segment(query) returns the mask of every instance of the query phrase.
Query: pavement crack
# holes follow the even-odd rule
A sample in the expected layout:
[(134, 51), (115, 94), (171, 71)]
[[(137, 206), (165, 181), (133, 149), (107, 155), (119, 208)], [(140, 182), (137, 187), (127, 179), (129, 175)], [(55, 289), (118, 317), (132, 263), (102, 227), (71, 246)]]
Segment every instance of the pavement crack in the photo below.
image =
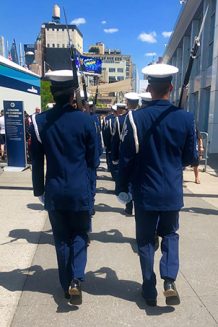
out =
[(205, 304), (201, 298), (197, 293), (194, 288), (193, 288), (191, 284), (183, 273), (180, 271), (181, 274), (187, 283), (190, 287), (201, 303), (212, 318), (215, 322), (217, 325), (218, 323), (218, 322), (210, 311)]

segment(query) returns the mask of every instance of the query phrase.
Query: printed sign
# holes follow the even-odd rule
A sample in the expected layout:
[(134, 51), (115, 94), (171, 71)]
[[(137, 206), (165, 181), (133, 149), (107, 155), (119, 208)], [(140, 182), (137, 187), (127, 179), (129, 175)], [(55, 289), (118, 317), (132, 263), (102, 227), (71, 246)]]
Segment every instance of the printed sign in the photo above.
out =
[(85, 56), (81, 56), (77, 58), (77, 66), (81, 72), (84, 72), (97, 74), (101, 74), (102, 68), (102, 60), (98, 58), (89, 57)]
[(25, 134), (24, 119), (23, 102), (21, 101), (3, 101), (5, 118), (5, 124), (6, 142), (7, 156), (8, 166), (17, 167), (26, 167), (26, 157)]

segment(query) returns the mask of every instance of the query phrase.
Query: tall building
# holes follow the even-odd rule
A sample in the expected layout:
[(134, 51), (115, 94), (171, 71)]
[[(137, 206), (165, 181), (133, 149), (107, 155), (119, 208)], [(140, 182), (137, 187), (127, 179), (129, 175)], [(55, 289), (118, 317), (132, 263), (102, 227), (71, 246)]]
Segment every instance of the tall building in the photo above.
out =
[(188, 89), (187, 110), (193, 112), (200, 131), (208, 132), (209, 153), (218, 153), (218, 65), (218, 0), (188, 0), (184, 4), (169, 42), (163, 56), (163, 62), (175, 65), (180, 69), (174, 80), (174, 90), (172, 96), (173, 103), (178, 103), (184, 78), (185, 73), (187, 69), (191, 51), (195, 37), (198, 35), (201, 25), (202, 20), (207, 10), (206, 21), (202, 33), (200, 47), (195, 58)]
[(35, 45), (33, 44), (24, 44), (24, 52), (25, 64), (27, 65), (28, 69), (32, 63), (33, 65), (35, 58)]
[[(96, 57), (101, 59), (102, 61), (102, 82), (106, 83), (110, 83), (127, 79), (132, 79), (133, 67), (131, 56), (122, 54), (120, 50), (105, 49), (105, 45), (101, 42), (97, 42), (95, 45), (91, 45), (89, 48), (89, 52), (84, 53), (85, 56)], [(94, 50), (99, 48), (99, 51)]]
[(12, 43), (10, 53), (12, 61), (18, 64), (19, 64), (19, 60), (18, 55), (17, 46), (15, 40), (15, 38)]
[[(130, 55), (126, 55), (122, 54), (120, 50), (116, 49), (106, 49), (104, 43), (100, 42), (95, 43), (97, 44), (89, 46), (89, 52), (82, 53), (85, 56), (97, 58), (102, 59), (102, 73), (100, 77), (100, 84), (102, 84), (99, 88), (99, 94), (98, 99), (101, 104), (109, 107), (115, 102), (119, 100), (121, 101), (124, 93), (136, 89), (136, 85), (135, 81), (133, 77), (133, 64)], [(121, 82), (113, 86), (108, 84), (114, 83), (115, 82)]]
[(60, 8), (55, 4), (52, 17), (52, 22), (42, 24), (40, 34), (37, 39), (35, 45), (35, 51), (37, 51), (37, 56), (35, 53), (35, 60), (33, 65), (31, 65), (31, 69), (36, 69), (41, 72), (42, 76), (50, 69), (52, 70), (61, 69), (70, 69), (71, 65), (68, 32), (69, 32), (70, 39), (70, 43), (73, 44), (78, 54), (82, 54), (83, 50), (83, 36), (82, 34), (76, 25), (68, 25), (60, 23)]
[(4, 57), (5, 57), (5, 48), (4, 37), (2, 36), (0, 36), (0, 55)]
[(100, 42), (95, 43), (97, 44), (91, 45), (90, 44), (89, 51), (90, 52), (95, 53), (101, 55), (103, 55), (105, 51), (105, 47), (104, 43)]

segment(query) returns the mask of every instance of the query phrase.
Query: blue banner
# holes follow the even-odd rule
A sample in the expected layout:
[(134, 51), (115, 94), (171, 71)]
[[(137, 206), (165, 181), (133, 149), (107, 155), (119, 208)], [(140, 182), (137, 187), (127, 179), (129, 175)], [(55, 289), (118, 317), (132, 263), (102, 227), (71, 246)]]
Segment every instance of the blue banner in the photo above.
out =
[(26, 154), (25, 133), (24, 120), (23, 101), (3, 101), (5, 118), (5, 128), (7, 156), (8, 166), (17, 167), (26, 167)]
[(101, 74), (102, 70), (102, 60), (98, 58), (89, 57), (85, 56), (81, 56), (77, 58), (77, 66), (81, 72), (93, 73), (97, 74)]

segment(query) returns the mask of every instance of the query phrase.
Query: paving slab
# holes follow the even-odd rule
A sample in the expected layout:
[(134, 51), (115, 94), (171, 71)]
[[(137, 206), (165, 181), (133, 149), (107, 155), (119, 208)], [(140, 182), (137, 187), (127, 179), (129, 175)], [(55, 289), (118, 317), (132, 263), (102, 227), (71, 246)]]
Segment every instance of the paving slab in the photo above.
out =
[[(217, 176), (209, 173), (202, 173), (200, 185), (193, 183), (193, 171), (188, 168), (184, 173), (185, 208), (181, 211), (180, 228), (180, 252), (181, 266), (177, 281), (177, 286), (181, 296), (181, 305), (173, 307), (166, 306), (163, 294), (163, 284), (159, 277), (159, 267), (160, 251), (156, 252), (155, 263), (155, 270), (157, 274), (158, 304), (157, 308), (150, 308), (146, 306), (141, 296), (141, 274), (135, 239), (135, 230), (134, 217), (127, 217), (123, 215), (123, 207), (113, 194), (114, 185), (102, 161), (98, 174), (98, 188), (96, 198), (96, 214), (93, 220), (93, 231), (90, 236), (91, 242), (89, 247), (88, 262), (86, 272), (86, 281), (83, 286), (83, 303), (81, 307), (70, 306), (64, 298), (59, 283), (55, 251), (51, 231), (46, 212), (32, 195), (30, 172), (24, 172), (26, 178), (25, 182), (22, 174), (18, 176), (15, 182), (9, 173), (4, 173), (0, 176), (3, 187), (0, 192), (6, 198), (13, 198), (13, 207), (8, 203), (4, 205), (7, 218), (10, 222), (0, 235), (0, 243), (9, 242), (0, 246), (0, 255), (4, 256), (5, 265), (1, 265), (0, 282), (0, 303), (1, 327), (35, 326), (39, 327), (60, 326), (103, 326), (107, 327), (122, 326), (148, 326), (152, 327), (161, 326), (196, 326), (209, 327), (218, 326), (218, 286), (217, 282), (218, 270), (217, 260), (218, 254), (218, 243), (217, 239), (218, 221)], [(23, 217), (18, 220), (14, 216), (18, 214)]]

